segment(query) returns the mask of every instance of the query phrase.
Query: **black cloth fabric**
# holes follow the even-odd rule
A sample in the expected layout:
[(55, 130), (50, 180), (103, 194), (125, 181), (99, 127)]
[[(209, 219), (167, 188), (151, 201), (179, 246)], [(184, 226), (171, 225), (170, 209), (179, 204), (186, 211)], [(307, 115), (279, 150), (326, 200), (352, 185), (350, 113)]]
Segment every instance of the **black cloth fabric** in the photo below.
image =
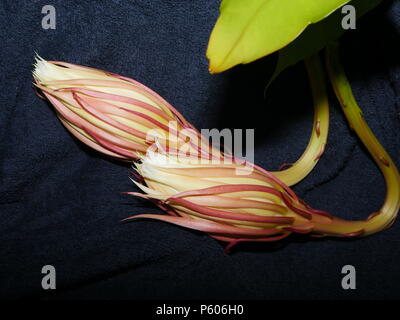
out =
[[(295, 236), (278, 243), (240, 245), (228, 256), (220, 243), (200, 233), (164, 223), (146, 220), (122, 224), (120, 220), (134, 214), (161, 212), (150, 203), (121, 193), (125, 191), (138, 191), (128, 178), (129, 165), (113, 161), (91, 150), (72, 137), (57, 119), (51, 106), (34, 94), (31, 73), (35, 52), (49, 60), (60, 60), (99, 68), (134, 78), (155, 90), (182, 112), (187, 119), (199, 128), (255, 128), (256, 144), (255, 162), (268, 170), (277, 170), (281, 164), (295, 161), (303, 152), (311, 132), (313, 113), (311, 96), (305, 69), (301, 63), (287, 70), (274, 83), (264, 100), (263, 91), (276, 55), (217, 75), (209, 75), (205, 53), (209, 35), (219, 13), (219, 0), (130, 1), (126, 0), (92, 1), (51, 1), (57, 13), (56, 30), (41, 28), (42, 8), (48, 1), (2, 0), (0, 4), (0, 74), (1, 78), (0, 149), (0, 292), (1, 298), (164, 299), (210, 298), (215, 299), (340, 299), (400, 298), (399, 247), (400, 225), (397, 221), (391, 229), (369, 237), (355, 240), (317, 239)], [(400, 13), (398, 1), (385, 1), (380, 7), (360, 20), (356, 30), (347, 32), (342, 41), (343, 61), (357, 99), (371, 128), (400, 167), (400, 52), (399, 39)], [(380, 208), (385, 196), (385, 183), (377, 167), (348, 126), (331, 91), (331, 120), (329, 142), (324, 155), (312, 173), (294, 188), (297, 194), (313, 207), (347, 219), (364, 218)], [(41, 286), (43, 265), (54, 265), (57, 273), (57, 290), (45, 291)], [(343, 290), (341, 286), (343, 265), (353, 265), (357, 272), (357, 290)]]

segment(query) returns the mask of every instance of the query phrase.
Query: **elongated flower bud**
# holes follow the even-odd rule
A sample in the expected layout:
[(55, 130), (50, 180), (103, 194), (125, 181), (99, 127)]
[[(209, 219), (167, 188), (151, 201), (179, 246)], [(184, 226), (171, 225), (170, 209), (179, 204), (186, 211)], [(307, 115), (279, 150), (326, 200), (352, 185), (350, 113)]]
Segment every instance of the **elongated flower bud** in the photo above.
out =
[[(145, 153), (156, 137), (162, 136), (171, 141), (175, 141), (175, 145), (163, 146), (167, 148), (179, 148), (179, 141), (178, 132), (185, 128), (197, 132), (172, 106), (152, 90), (132, 79), (93, 68), (85, 67), (63, 62), (52, 62), (37, 58), (34, 71), (35, 85), (53, 105), (60, 120), (73, 135), (92, 148), (107, 155), (124, 160), (133, 160), (138, 158), (138, 153)], [(172, 134), (177, 136), (175, 138), (168, 136)]]
[[(143, 214), (127, 218), (152, 218), (205, 232), (214, 238), (230, 243), (229, 247), (240, 241), (272, 241), (284, 238), (293, 232), (300, 233), (311, 233), (317, 235), (325, 235), (324, 225), (338, 224), (337, 231), (331, 230), (327, 234), (339, 236), (352, 236), (356, 233), (347, 234), (342, 232), (340, 226), (344, 221), (333, 217), (325, 212), (312, 209), (297, 197), (294, 192), (268, 172), (256, 167), (251, 171), (243, 164), (234, 163), (228, 164), (196, 163), (187, 158), (179, 159), (171, 155), (156, 153), (151, 153), (142, 158), (141, 162), (136, 164), (137, 171), (143, 179), (142, 183), (134, 181), (145, 194), (133, 192), (129, 194), (146, 198), (155, 202), (171, 216), (163, 215)], [(363, 233), (361, 229), (357, 234)]]

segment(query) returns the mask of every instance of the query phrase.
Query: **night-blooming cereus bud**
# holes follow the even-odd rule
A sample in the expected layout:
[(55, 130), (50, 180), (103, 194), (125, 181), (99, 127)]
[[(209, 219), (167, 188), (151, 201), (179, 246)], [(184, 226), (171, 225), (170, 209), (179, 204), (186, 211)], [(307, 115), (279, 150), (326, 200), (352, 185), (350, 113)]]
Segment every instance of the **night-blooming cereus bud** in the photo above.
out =
[[(333, 217), (326, 212), (312, 209), (296, 196), (292, 190), (268, 172), (255, 166), (250, 171), (246, 165), (235, 162), (227, 163), (222, 162), (218, 164), (205, 161), (193, 161), (189, 158), (179, 158), (170, 154), (154, 153), (147, 153), (135, 166), (140, 181), (133, 181), (145, 194), (133, 192), (128, 194), (142, 197), (153, 201), (170, 215), (142, 214), (130, 217), (125, 220), (141, 218), (150, 218), (205, 232), (214, 238), (229, 243), (228, 248), (241, 241), (273, 241), (285, 238), (292, 233), (300, 233), (316, 235), (324, 235), (351, 236), (356, 234), (346, 234), (341, 226), (345, 221)], [(332, 224), (337, 224), (337, 229), (332, 228)]]
[[(90, 147), (104, 154), (123, 160), (135, 160), (157, 142), (164, 149), (179, 150), (188, 137), (200, 137), (199, 132), (183, 118), (181, 114), (166, 101), (156, 93), (142, 84), (132, 79), (104, 71), (96, 69), (58, 61), (47, 61), (37, 56), (33, 74), (35, 81), (35, 85), (53, 105), (61, 122), (76, 137)], [(198, 149), (196, 139), (192, 139), (190, 149)]]

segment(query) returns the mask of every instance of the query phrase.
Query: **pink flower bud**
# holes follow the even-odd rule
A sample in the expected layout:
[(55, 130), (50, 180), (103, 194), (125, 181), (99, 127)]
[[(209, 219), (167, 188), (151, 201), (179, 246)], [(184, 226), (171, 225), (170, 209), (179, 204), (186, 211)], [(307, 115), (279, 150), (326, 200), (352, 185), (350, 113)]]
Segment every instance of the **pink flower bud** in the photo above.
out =
[(296, 196), (292, 190), (267, 171), (255, 166), (249, 170), (249, 164), (238, 163), (234, 161), (230, 163), (213, 163), (209, 161), (193, 161), (189, 157), (179, 158), (171, 154), (149, 153), (140, 160), (135, 166), (141, 181), (135, 183), (145, 194), (133, 192), (128, 194), (150, 199), (170, 215), (142, 214), (127, 218), (127, 220), (139, 218), (152, 218), (197, 230), (205, 232), (215, 239), (230, 243), (227, 248), (241, 241), (273, 241), (285, 238), (292, 233), (300, 233), (316, 235), (351, 236), (362, 234), (362, 230), (346, 233), (346, 230), (353, 230), (358, 226), (348, 222), (334, 217), (323, 211), (312, 209)]
[(183, 118), (179, 112), (155, 92), (136, 81), (126, 77), (96, 69), (63, 62), (47, 61), (38, 56), (33, 73), (36, 86), (53, 105), (61, 122), (76, 137), (90, 147), (107, 155), (124, 160), (131, 160), (138, 159), (138, 154), (145, 153), (148, 147), (153, 144), (158, 137), (170, 141), (170, 145), (164, 145), (163, 148), (178, 149), (183, 142), (178, 133), (184, 129), (190, 129), (197, 135), (197, 131)]

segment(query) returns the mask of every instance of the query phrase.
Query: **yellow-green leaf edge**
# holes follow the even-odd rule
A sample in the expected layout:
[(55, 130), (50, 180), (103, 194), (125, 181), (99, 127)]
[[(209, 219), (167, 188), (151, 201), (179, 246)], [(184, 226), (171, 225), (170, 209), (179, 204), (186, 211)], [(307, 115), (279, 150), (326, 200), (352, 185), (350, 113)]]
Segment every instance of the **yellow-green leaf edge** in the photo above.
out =
[(210, 61), (209, 67), (210, 73), (219, 73), (231, 68), (236, 65), (248, 63), (279, 50), (298, 37), (308, 25), (320, 21), (351, 0), (223, 0), (220, 7), (220, 15), (211, 34), (206, 55)]

